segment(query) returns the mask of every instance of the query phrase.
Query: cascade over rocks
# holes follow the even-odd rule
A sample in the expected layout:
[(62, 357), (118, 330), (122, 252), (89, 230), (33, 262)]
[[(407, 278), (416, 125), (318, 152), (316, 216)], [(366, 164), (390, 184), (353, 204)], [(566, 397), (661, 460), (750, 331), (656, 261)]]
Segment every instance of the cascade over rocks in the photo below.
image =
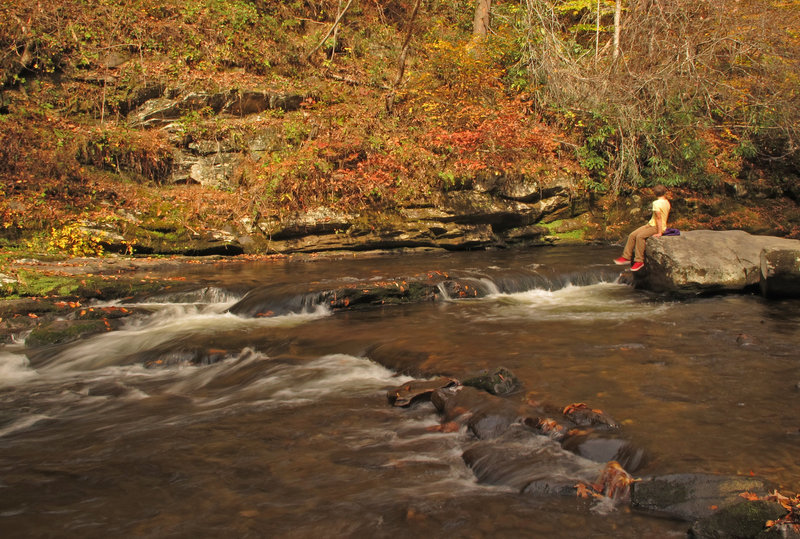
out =
[(800, 241), (771, 236), (758, 236), (739, 230), (721, 231), (698, 230), (683, 232), (678, 236), (648, 238), (645, 254), (645, 269), (634, 274), (636, 286), (656, 291), (685, 295), (749, 290), (760, 286), (766, 295), (773, 297), (797, 296), (800, 291)]
[(688, 536), (700, 538), (738, 537), (778, 537), (791, 528), (780, 524), (766, 530), (767, 522), (787, 521), (788, 509), (768, 496), (771, 486), (760, 478), (691, 473), (635, 479), (628, 473), (642, 464), (644, 451), (615, 435), (619, 426), (607, 414), (581, 403), (565, 406), (559, 419), (553, 408), (497, 396), (494, 382), (517, 379), (509, 370), (499, 369), (468, 379), (470, 386), (448, 377), (410, 382), (387, 392), (388, 401), (395, 406), (407, 406), (429, 398), (442, 417), (441, 432), (461, 432), (465, 436), (462, 458), (480, 483), (510, 488), (522, 494), (539, 497), (576, 496), (605, 500), (604, 511), (612, 504), (628, 503), (631, 508), (657, 516), (693, 522)]

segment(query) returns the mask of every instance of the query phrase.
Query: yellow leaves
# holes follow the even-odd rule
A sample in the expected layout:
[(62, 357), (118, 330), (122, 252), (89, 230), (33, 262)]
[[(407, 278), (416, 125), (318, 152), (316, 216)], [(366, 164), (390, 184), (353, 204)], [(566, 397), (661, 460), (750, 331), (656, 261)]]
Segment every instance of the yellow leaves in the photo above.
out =
[(101, 256), (103, 253), (103, 248), (98, 237), (87, 232), (80, 224), (72, 223), (59, 228), (51, 228), (50, 233), (50, 237), (45, 240), (45, 249), (50, 252), (56, 252), (65, 253), (74, 256)]

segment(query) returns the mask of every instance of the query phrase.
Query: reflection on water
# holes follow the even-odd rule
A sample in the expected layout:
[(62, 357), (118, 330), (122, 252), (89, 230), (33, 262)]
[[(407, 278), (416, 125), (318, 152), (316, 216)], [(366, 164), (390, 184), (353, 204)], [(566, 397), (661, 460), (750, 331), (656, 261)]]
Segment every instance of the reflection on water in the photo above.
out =
[[(623, 508), (601, 516), (583, 499), (539, 499), (477, 483), (461, 458), (467, 432), (437, 433), (438, 420), (430, 404), (403, 410), (388, 407), (384, 391), (409, 379), (366, 359), (367, 350), (379, 344), (424, 354), (429, 372), (460, 377), (484, 368), (506, 366), (524, 382), (527, 398), (560, 405), (581, 401), (603, 409), (623, 425), (624, 435), (651, 455), (640, 475), (698, 471), (758, 474), (795, 491), (800, 488), (799, 431), (798, 302), (767, 302), (750, 295), (671, 301), (615, 283), (614, 250), (585, 247), (514, 252), (409, 255), (307, 262), (233, 263), (198, 267), (186, 278), (194, 287), (138, 299), (150, 314), (132, 317), (122, 329), (55, 349), (32, 351), (16, 345), (0, 350), (0, 528), (6, 536), (69, 535), (198, 535), (312, 537), (451, 535), (471, 537), (574, 536), (620, 537), (683, 536), (687, 525), (630, 513)], [(271, 318), (241, 317), (226, 310), (253, 288), (264, 287), (279, 300), (345, 285), (399, 279), (439, 272), (478, 283), (486, 297), (333, 312), (322, 306)]]

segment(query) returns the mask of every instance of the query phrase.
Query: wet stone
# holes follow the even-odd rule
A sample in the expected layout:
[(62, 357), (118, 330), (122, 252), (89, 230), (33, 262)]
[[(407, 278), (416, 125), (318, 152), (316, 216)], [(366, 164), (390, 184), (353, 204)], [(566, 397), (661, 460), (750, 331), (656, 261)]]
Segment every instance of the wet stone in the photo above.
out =
[(26, 340), (26, 346), (30, 348), (66, 343), (109, 330), (110, 326), (105, 321), (99, 320), (56, 320), (51, 323), (41, 326), (32, 330)]
[(758, 537), (765, 529), (767, 521), (776, 520), (786, 515), (787, 511), (778, 502), (759, 501), (746, 501), (724, 508), (709, 516), (695, 522), (689, 531), (689, 537), (700, 539), (735, 538), (741, 538)]
[(569, 404), (563, 412), (566, 417), (577, 426), (582, 427), (593, 427), (618, 428), (618, 423), (606, 413), (598, 409), (593, 409), (583, 403)]
[(566, 421), (558, 421), (549, 417), (540, 417), (528, 416), (523, 419), (524, 424), (536, 432), (542, 435), (547, 436), (556, 441), (561, 441), (565, 439), (572, 428), (574, 428), (574, 424)]
[(465, 379), (461, 384), (484, 390), (494, 395), (507, 395), (519, 390), (521, 386), (521, 384), (515, 375), (506, 368), (500, 367), (491, 372), (486, 371), (476, 376)]
[(574, 485), (580, 482), (590, 482), (596, 478), (602, 469), (601, 465), (588, 460), (566, 451), (556, 442), (546, 437), (535, 434), (521, 425), (512, 425), (503, 435), (492, 440), (483, 440), (475, 443), (464, 452), (462, 457), (466, 464), (470, 467), (480, 483), (505, 486), (534, 495), (571, 495), (575, 493)]
[(437, 389), (453, 386), (457, 383), (454, 379), (444, 377), (433, 380), (414, 380), (387, 391), (387, 398), (390, 404), (399, 407), (406, 407), (417, 401), (430, 400), (432, 393)]
[(455, 386), (457, 387), (436, 390), (432, 396), (431, 400), (438, 410), (442, 413), (444, 421), (451, 421), (461, 418), (469, 418), (476, 414), (479, 414), (494, 407), (502, 406), (501, 402), (505, 402), (498, 398), (485, 392), (470, 387), (462, 386)]
[(708, 517), (714, 512), (714, 507), (721, 508), (743, 501), (741, 493), (750, 492), (760, 495), (765, 495), (768, 488), (764, 481), (756, 478), (705, 474), (676, 474), (649, 478), (636, 483), (632, 486), (631, 503), (633, 508), (687, 521), (692, 521)]
[(569, 436), (562, 442), (564, 448), (590, 460), (600, 462), (617, 461), (627, 472), (633, 472), (640, 468), (645, 461), (645, 453), (643, 449), (636, 447), (626, 440), (610, 436), (606, 433), (589, 431)]
[(484, 406), (470, 417), (467, 424), (470, 432), (478, 439), (492, 439), (500, 436), (518, 419), (518, 412), (515, 406), (511, 403), (505, 401), (497, 400), (487, 401)]

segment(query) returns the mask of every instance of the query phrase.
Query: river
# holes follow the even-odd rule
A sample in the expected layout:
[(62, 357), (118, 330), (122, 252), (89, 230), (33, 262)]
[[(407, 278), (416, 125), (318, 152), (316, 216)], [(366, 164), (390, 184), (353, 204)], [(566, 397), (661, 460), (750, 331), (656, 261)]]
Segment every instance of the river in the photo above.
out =
[[(690, 472), (758, 475), (792, 492), (800, 490), (800, 359), (800, 302), (736, 295), (677, 300), (647, 293), (618, 282), (619, 268), (609, 263), (618, 250), (605, 247), (551, 247), (517, 251), (401, 254), (211, 263), (182, 268), (183, 286), (124, 303), (138, 311), (119, 329), (49, 349), (28, 350), (20, 340), (0, 349), (0, 534), (5, 537), (187, 537), (684, 537), (688, 524), (637, 513), (622, 505), (610, 509), (580, 498), (539, 498), (478, 482), (460, 456), (470, 441), (468, 431), (438, 432), (439, 418), (430, 402), (402, 409), (388, 406), (386, 390), (412, 379), (369, 360), (369, 351), (380, 345), (425, 355), (427, 372), (460, 378), (489, 367), (505, 366), (523, 382), (525, 397), (561, 406), (581, 401), (604, 410), (620, 423), (623, 435), (649, 455), (637, 476)], [(444, 293), (435, 301), (332, 311), (327, 305), (296, 301), (310, 292), (381, 282), (404, 282), (425, 274), (445, 274), (467, 280), (483, 291), (479, 299), (450, 298)], [(253, 290), (270, 301), (271, 316), (234, 315), (228, 310)]]

